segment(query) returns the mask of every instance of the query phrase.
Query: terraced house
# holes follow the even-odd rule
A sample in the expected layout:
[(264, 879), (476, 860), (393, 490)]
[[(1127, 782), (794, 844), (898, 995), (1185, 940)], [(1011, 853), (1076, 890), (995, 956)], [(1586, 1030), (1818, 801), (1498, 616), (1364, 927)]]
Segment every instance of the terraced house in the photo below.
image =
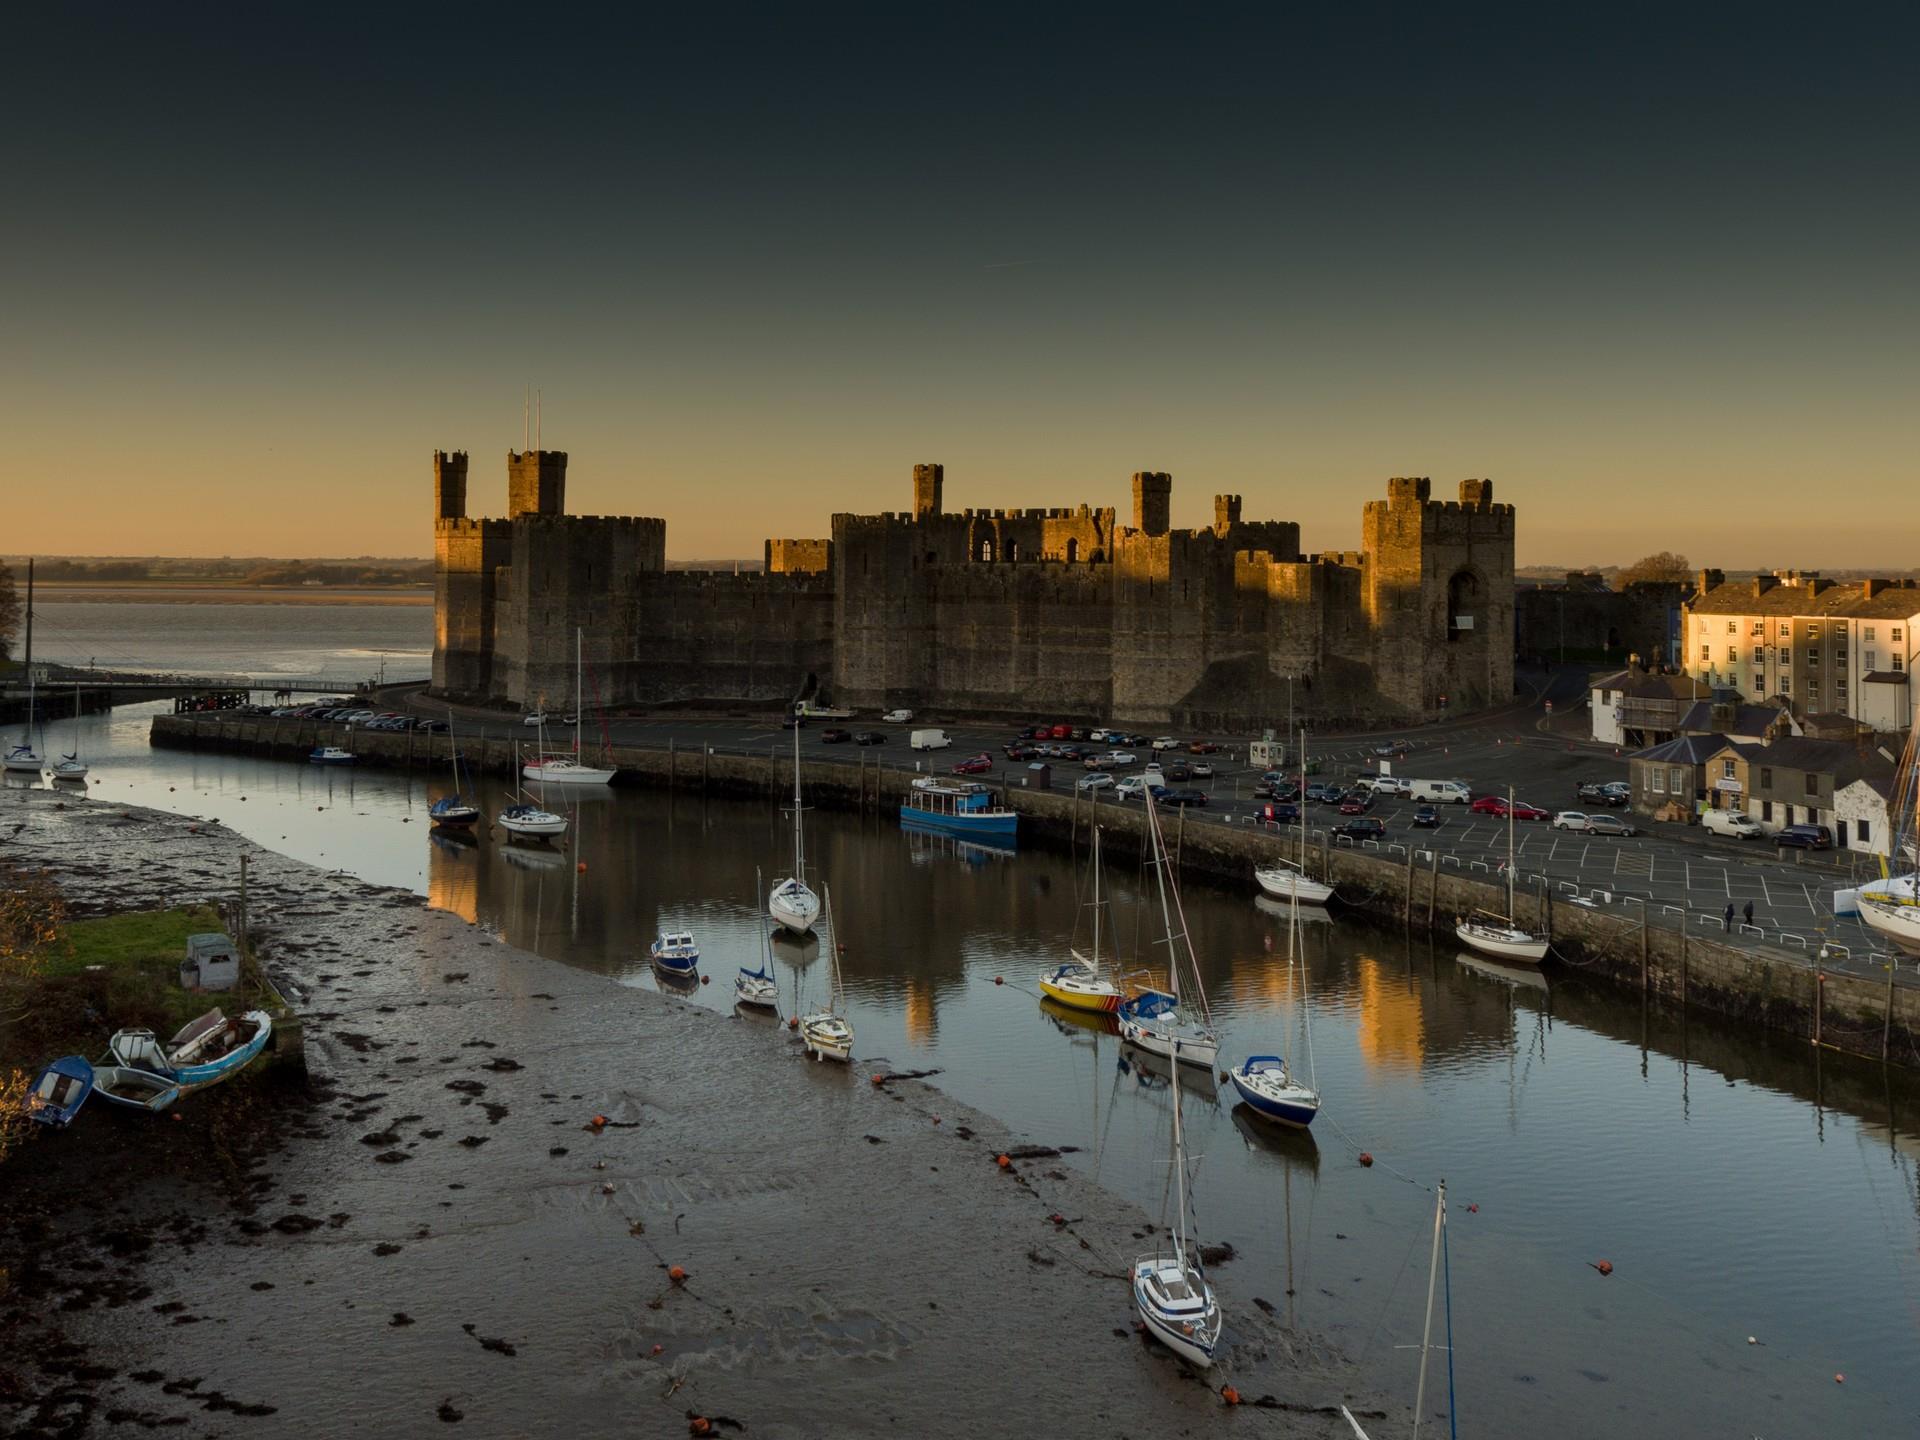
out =
[(1684, 621), (1683, 665), (1705, 687), (1727, 688), (1755, 700), (1780, 698), (1800, 714), (1841, 714), (1875, 731), (1905, 731), (1915, 723), (1916, 699), (1911, 680), (1920, 625), (1920, 586), (1880, 579), (1836, 583), (1813, 572), (1788, 570), (1729, 583), (1719, 570), (1703, 570)]

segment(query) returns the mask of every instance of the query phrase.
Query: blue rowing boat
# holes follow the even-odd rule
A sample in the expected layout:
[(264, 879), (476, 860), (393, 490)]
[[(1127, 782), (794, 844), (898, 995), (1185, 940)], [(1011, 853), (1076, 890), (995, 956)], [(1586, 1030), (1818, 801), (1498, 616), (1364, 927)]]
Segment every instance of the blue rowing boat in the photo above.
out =
[(58, 1058), (42, 1069), (35, 1078), (26, 1099), (26, 1115), (29, 1120), (54, 1128), (65, 1128), (71, 1123), (92, 1091), (94, 1084), (94, 1072), (88, 1061), (79, 1055)]

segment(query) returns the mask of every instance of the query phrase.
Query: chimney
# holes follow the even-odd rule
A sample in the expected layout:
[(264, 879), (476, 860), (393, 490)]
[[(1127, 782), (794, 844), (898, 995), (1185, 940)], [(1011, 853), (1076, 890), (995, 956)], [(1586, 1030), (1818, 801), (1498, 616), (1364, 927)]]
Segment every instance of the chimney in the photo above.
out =
[(1755, 575), (1753, 583), (1753, 592), (1756, 598), (1763, 596), (1779, 583), (1775, 576), (1767, 575)]
[(1696, 594), (1702, 595), (1724, 583), (1724, 572), (1718, 569), (1703, 568), (1698, 573), (1696, 589)]
[(1890, 587), (1890, 582), (1882, 578), (1870, 578), (1862, 581), (1862, 598), (1870, 600)]

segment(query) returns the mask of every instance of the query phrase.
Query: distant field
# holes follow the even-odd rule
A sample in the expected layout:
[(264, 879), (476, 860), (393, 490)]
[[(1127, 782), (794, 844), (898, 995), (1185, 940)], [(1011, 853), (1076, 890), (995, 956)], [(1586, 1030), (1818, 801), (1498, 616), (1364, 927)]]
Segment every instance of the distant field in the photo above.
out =
[(325, 606), (355, 605), (430, 606), (434, 599), (431, 585), (378, 586), (254, 586), (241, 581), (40, 581), (35, 588), (42, 600), (70, 603), (125, 603), (259, 604)]

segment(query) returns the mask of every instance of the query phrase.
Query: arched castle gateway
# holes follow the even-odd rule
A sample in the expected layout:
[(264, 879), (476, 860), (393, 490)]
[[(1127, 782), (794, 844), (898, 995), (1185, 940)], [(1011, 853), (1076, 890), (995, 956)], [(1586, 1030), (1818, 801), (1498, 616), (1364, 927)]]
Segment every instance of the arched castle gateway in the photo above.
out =
[(1403, 721), (1503, 702), (1512, 692), (1514, 513), (1483, 479), (1461, 482), (1458, 500), (1434, 501), (1427, 478), (1390, 479), (1387, 498), (1365, 503), (1360, 551), (1302, 555), (1297, 523), (1242, 520), (1239, 495), (1216, 495), (1211, 528), (1171, 530), (1169, 474), (1135, 473), (1129, 526), (1110, 508), (945, 511), (943, 466), (914, 467), (911, 513), (832, 516), (832, 539), (768, 539), (765, 574), (666, 571), (663, 519), (566, 515), (564, 452), (509, 453), (509, 513), (503, 520), (466, 518), (467, 455), (435, 452), (436, 605), (435, 693), (525, 707), (569, 697), (577, 626), (602, 697), (617, 705), (790, 701), (813, 680), (836, 705), (1036, 718), (1094, 717), (1151, 726), (1250, 730), (1285, 720), (1290, 685), (1297, 714)]

